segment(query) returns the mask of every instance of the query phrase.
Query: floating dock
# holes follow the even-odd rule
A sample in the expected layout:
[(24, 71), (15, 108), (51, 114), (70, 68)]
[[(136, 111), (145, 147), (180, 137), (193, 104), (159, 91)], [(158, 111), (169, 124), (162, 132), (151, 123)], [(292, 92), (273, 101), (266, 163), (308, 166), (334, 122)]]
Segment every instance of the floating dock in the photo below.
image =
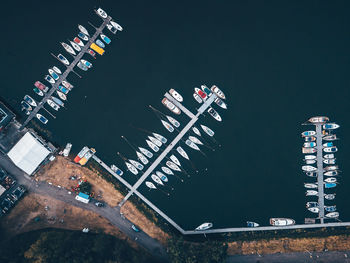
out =
[(325, 212), (324, 207), (324, 179), (323, 158), (322, 131), (322, 125), (324, 124), (315, 124), (316, 128), (316, 139), (317, 159), (317, 174), (318, 190), (318, 194), (319, 214), (319, 218), (322, 225), (324, 222), (324, 216)]

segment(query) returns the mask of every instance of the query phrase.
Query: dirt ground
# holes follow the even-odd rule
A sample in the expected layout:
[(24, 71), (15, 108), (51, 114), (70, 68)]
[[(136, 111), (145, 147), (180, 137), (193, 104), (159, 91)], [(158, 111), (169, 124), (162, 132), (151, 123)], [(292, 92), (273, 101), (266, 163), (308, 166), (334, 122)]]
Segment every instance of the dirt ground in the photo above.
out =
[[(0, 227), (5, 230), (5, 235), (9, 237), (17, 234), (39, 229), (48, 228), (58, 228), (74, 230), (81, 230), (88, 227), (91, 232), (98, 233), (103, 232), (115, 236), (120, 239), (125, 239), (135, 248), (137, 248), (137, 244), (132, 241), (124, 234), (115, 227), (109, 223), (109, 221), (93, 212), (69, 205), (61, 201), (51, 198), (32, 193), (27, 195), (22, 199), (18, 203), (11, 211), (11, 212), (0, 220)], [(40, 219), (37, 222), (34, 218)]]
[(296, 252), (315, 251), (319, 252), (323, 251), (327, 249), (331, 251), (345, 251), (350, 250), (350, 237), (347, 235), (341, 235), (337, 236), (333, 236), (313, 238), (284, 238), (273, 240), (245, 241), (240, 241), (228, 243), (228, 255), (243, 254), (254, 254), (258, 253), (263, 254), (272, 254), (277, 253)]

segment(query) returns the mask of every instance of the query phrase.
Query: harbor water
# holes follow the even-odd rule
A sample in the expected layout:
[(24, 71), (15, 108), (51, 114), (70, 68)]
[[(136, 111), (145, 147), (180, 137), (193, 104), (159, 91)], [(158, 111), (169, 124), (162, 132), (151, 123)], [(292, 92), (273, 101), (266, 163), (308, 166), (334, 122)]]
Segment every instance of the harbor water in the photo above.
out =
[[(101, 7), (125, 28), (113, 36), (106, 28), (105, 33), (112, 41), (105, 49), (105, 54), (94, 59), (88, 55), (83, 56), (94, 65), (88, 72), (76, 71), (84, 77), (80, 79), (72, 73), (67, 80), (76, 87), (69, 93), (66, 107), (55, 113), (46, 106), (57, 118), (53, 119), (44, 110), (39, 111), (50, 120), (46, 126), (34, 121), (41, 131), (59, 145), (64, 146), (68, 141), (73, 144), (72, 152), (76, 153), (85, 145), (95, 148), (99, 157), (108, 164), (114, 164), (126, 171), (125, 165), (116, 153), (120, 152), (125, 156), (136, 159), (134, 151), (121, 138), (122, 134), (136, 145), (146, 147), (146, 134), (140, 128), (159, 133), (170, 139), (174, 137), (161, 124), (159, 119), (147, 105), (152, 106), (178, 119), (182, 127), (190, 120), (185, 116), (174, 116), (161, 103), (162, 95), (172, 87), (184, 97), (184, 105), (194, 113), (200, 105), (192, 98), (193, 88), (202, 84), (216, 85), (224, 91), (227, 98), (228, 111), (215, 107), (224, 120), (220, 124), (209, 115), (201, 116), (199, 122), (214, 130), (217, 143), (214, 151), (202, 146), (204, 155), (181, 144), (190, 156), (192, 164), (177, 156), (191, 177), (184, 177), (183, 183), (175, 177), (170, 177), (169, 184), (174, 188), (169, 197), (161, 191), (149, 191), (143, 183), (139, 190), (187, 231), (205, 222), (213, 222), (215, 228), (245, 226), (247, 219), (267, 226), (269, 217), (290, 217), (303, 224), (304, 218), (314, 216), (304, 208), (307, 201), (316, 201), (316, 198), (306, 198), (303, 182), (311, 182), (301, 170), (303, 156), (301, 152), (302, 142), (300, 133), (309, 127), (300, 125), (314, 115), (325, 115), (342, 126), (336, 133), (342, 139), (334, 143), (340, 149), (336, 155), (337, 163), (342, 171), (339, 185), (335, 188), (336, 198), (331, 204), (336, 204), (342, 221), (350, 221), (348, 188), (350, 184), (350, 166), (345, 157), (350, 156), (349, 89), (350, 19), (348, 15), (349, 3), (322, 3), (316, 2), (282, 3), (276, 0), (264, 5), (261, 1), (243, 1), (223, 4), (210, 1), (155, 3), (108, 1)], [(103, 22), (93, 12), (96, 1), (61, 1), (59, 9), (56, 3), (21, 3), (13, 1), (4, 3), (2, 17), (4, 46), (1, 50), (2, 63), (0, 97), (20, 114), (20, 103), (25, 93), (39, 100), (32, 90), (37, 79), (43, 82), (48, 68), (57, 65), (62, 71), (65, 67), (49, 55), (63, 53), (71, 61), (72, 59), (58, 43), (73, 39), (78, 32), (77, 24), (82, 24), (93, 33), (88, 21), (98, 26)], [(138, 178), (126, 172), (125, 177), (131, 184)], [(209, 137), (204, 137), (205, 141), (210, 142)]]

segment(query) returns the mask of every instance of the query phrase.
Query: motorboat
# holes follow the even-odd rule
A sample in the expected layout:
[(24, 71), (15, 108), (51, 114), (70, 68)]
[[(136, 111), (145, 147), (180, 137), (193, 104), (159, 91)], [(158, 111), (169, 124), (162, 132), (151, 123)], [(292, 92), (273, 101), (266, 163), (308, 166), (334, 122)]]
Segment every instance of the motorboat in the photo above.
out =
[(20, 110), (25, 111), (23, 112), (27, 115), (30, 115), (31, 113), (31, 112), (22, 107), (22, 109)]
[(200, 151), (199, 147), (194, 143), (190, 140), (188, 139), (185, 141), (186, 145), (187, 145), (193, 149), (199, 151)]
[(302, 166), (302, 170), (308, 172), (316, 171), (317, 169), (318, 168), (308, 165), (304, 165), (306, 166)]
[(179, 154), (184, 158), (188, 160), (189, 160), (189, 157), (185, 151), (181, 146), (178, 146), (177, 149), (176, 149)]
[(316, 162), (316, 160), (305, 160), (305, 163), (308, 164), (315, 164)]
[(326, 171), (333, 171), (338, 170), (338, 166), (336, 165), (331, 165), (333, 166), (328, 166), (323, 169)]
[(168, 180), (167, 176), (162, 173), (163, 172), (157, 171), (156, 170), (156, 175), (164, 182), (168, 182)]
[(199, 145), (203, 145), (203, 144), (199, 139), (194, 136), (189, 136), (189, 140), (190, 140), (194, 143)]
[(66, 95), (62, 92), (58, 90), (56, 90), (57, 95), (61, 98), (59, 99), (61, 99), (65, 101), (67, 99)]
[(315, 190), (307, 190), (306, 192), (306, 196), (317, 196), (318, 194), (319, 193)]
[(87, 35), (86, 36), (83, 32), (79, 32), (78, 35), (79, 38), (85, 41), (89, 41), (87, 40), (89, 39)]
[(57, 73), (52, 69), (48, 69), (49, 74), (50, 74), (55, 81), (59, 79), (59, 77)]
[(308, 208), (308, 212), (309, 211), (313, 213), (319, 213), (320, 210), (319, 207), (312, 207)]
[(305, 155), (304, 159), (305, 157), (305, 160), (314, 160), (318, 157), (315, 155)]
[(218, 106), (224, 109), (227, 109), (227, 104), (220, 99), (221, 98), (216, 98), (214, 101)]
[(42, 96), (44, 95), (43, 91), (39, 89), (36, 87), (34, 87), (33, 90), (37, 95)]
[(155, 144), (148, 140), (146, 140), (146, 142), (151, 149), (155, 152), (158, 152), (159, 150), (159, 149)]
[(117, 23), (114, 21), (110, 21), (110, 24), (115, 28), (120, 31), (124, 30), (123, 29), (122, 26), (121, 26)]
[(329, 119), (329, 118), (325, 116), (315, 116), (317, 117), (313, 117), (308, 120), (310, 123), (324, 123), (330, 120)]
[(76, 43), (72, 41), (70, 41), (71, 46), (78, 52), (82, 51), (81, 50), (80, 44), (79, 46), (77, 43)]
[(77, 66), (84, 71), (87, 71), (88, 69), (88, 67), (84, 65), (84, 64), (79, 61), (79, 64), (78, 62)]
[(198, 128), (194, 127), (192, 127), (192, 130), (196, 135), (201, 136), (201, 134)]
[(308, 189), (314, 189), (318, 188), (317, 184), (311, 183), (304, 183), (304, 187)]
[(89, 62), (89, 61), (82, 59), (79, 61), (84, 64), (86, 67), (91, 68), (92, 67), (92, 63)]
[(136, 152), (137, 156), (140, 161), (145, 165), (147, 165), (149, 162), (147, 158), (141, 153), (137, 151)]
[(335, 212), (336, 210), (336, 205), (332, 205), (334, 206), (326, 206), (324, 207), (326, 212)]
[(143, 170), (144, 166), (140, 163), (134, 160), (130, 159), (129, 158), (129, 162), (135, 167), (139, 170)]
[(42, 115), (38, 113), (39, 114), (36, 114), (37, 119), (43, 123), (43, 124), (47, 124), (48, 120), (47, 118), (46, 118)]
[(338, 180), (334, 177), (328, 177), (330, 178), (326, 178), (324, 181), (327, 183), (336, 183), (337, 181)]
[(145, 183), (148, 188), (153, 189), (158, 189), (156, 187), (152, 182), (146, 181)]
[(284, 226), (293, 225), (295, 224), (295, 220), (286, 218), (270, 218), (270, 224), (273, 226)]
[(306, 136), (305, 138), (304, 136), (305, 142), (309, 142), (316, 141), (316, 137), (312, 136)]
[(195, 93), (194, 92), (193, 96), (195, 100), (199, 103), (203, 103), (203, 101), (199, 95)]
[(31, 112), (33, 108), (26, 102), (25, 101), (21, 101), (21, 104), (24, 109), (30, 112), (30, 110)]
[(259, 224), (255, 222), (249, 221), (247, 221), (247, 227), (259, 227)]
[(214, 85), (211, 87), (211, 91), (217, 95), (218, 97), (222, 99), (226, 99), (225, 95), (224, 94), (216, 85)]
[(204, 132), (211, 137), (213, 137), (215, 133), (214, 132), (213, 130), (212, 130), (208, 127), (204, 125), (200, 125)]
[(324, 142), (323, 147), (333, 147), (333, 142), (328, 142), (326, 143), (325, 144)]
[(211, 90), (205, 85), (201, 85), (201, 88), (204, 93), (206, 93), (206, 94), (209, 98), (212, 94)]
[(88, 54), (90, 54), (95, 60), (96, 58), (96, 54), (93, 50), (89, 49), (87, 50)]
[(304, 137), (308, 136), (312, 136), (316, 135), (316, 132), (314, 131), (305, 131), (301, 133), (301, 136)]
[(337, 152), (337, 147), (335, 146), (331, 146), (333, 147), (327, 147), (323, 149), (323, 151), (328, 153)]
[(338, 139), (336, 135), (334, 134), (330, 135), (328, 135), (323, 137), (322, 139), (326, 141), (333, 141)]
[(111, 39), (109, 38), (105, 35), (101, 33), (100, 36), (103, 41), (107, 44), (110, 44), (111, 43)]
[(71, 143), (67, 143), (66, 146), (63, 151), (62, 154), (64, 157), (68, 157), (72, 147), (72, 144)]
[(212, 223), (204, 223), (202, 224), (195, 229), (195, 231), (203, 231), (211, 228), (213, 225)]
[(34, 86), (46, 93), (49, 89), (49, 88), (39, 81), (36, 81), (34, 84)]
[(181, 110), (170, 101), (166, 98), (163, 98), (162, 103), (165, 106), (171, 111), (176, 114), (179, 115), (181, 112)]
[(61, 75), (62, 73), (62, 72), (57, 66), (53, 66), (52, 68), (56, 73)]
[(335, 123), (328, 123), (323, 125), (323, 129), (327, 130), (331, 130), (336, 129), (340, 127), (341, 126)]
[(79, 39), (81, 38), (76, 37), (72, 40), (81, 47), (85, 46), (84, 45), (84, 43)]
[(181, 171), (180, 167), (179, 167), (174, 163), (171, 161), (166, 161), (166, 165), (170, 168), (175, 171)]
[(98, 38), (95, 42), (99, 47), (104, 48), (105, 48), (105, 44), (100, 40)]
[(76, 53), (72, 47), (64, 42), (61, 42), (61, 44), (67, 52), (75, 56), (76, 54)]
[(110, 32), (114, 34), (116, 34), (116, 33), (118, 30), (110, 24), (107, 24), (107, 27)]
[(48, 99), (47, 100), (48, 105), (52, 107), (54, 110), (58, 111), (60, 107), (54, 102), (52, 100)]
[(166, 115), (167, 118), (171, 124), (177, 128), (181, 125), (180, 124), (177, 120), (170, 116)]
[(70, 63), (68, 60), (68, 59), (65, 58), (62, 54), (58, 54), (57, 58), (64, 64), (68, 66)]
[(126, 165), (128, 170), (135, 175), (138, 175), (138, 170), (135, 168), (137, 167), (135, 167), (131, 164), (129, 162), (125, 162)]
[(332, 218), (338, 218), (339, 216), (339, 212), (333, 212), (325, 214), (325, 217)]
[(50, 83), (53, 84), (55, 83), (55, 81), (51, 76), (47, 75), (46, 75), (44, 79)]
[(107, 19), (107, 14), (103, 9), (99, 8), (98, 8), (96, 11), (97, 14), (101, 17), (105, 19), (106, 17)]
[(179, 103), (183, 102), (183, 98), (176, 90), (172, 89), (169, 90), (170, 95), (174, 98), (179, 102), (181, 102)]
[(65, 80), (63, 80), (62, 83), (63, 86), (70, 90), (74, 87), (72, 84)]
[(306, 175), (310, 177), (317, 177), (317, 173), (311, 172), (306, 172)]
[(221, 116), (216, 112), (218, 111), (216, 111), (211, 107), (209, 107), (209, 109), (207, 111), (212, 117), (218, 121), (220, 121), (221, 123), (222, 119)]
[(173, 170), (171, 170), (167, 167), (166, 166), (162, 166), (161, 169), (163, 172), (169, 175), (173, 175), (175, 174), (171, 171)]
[(163, 136), (159, 134), (155, 133), (152, 133), (155, 138), (160, 141), (164, 144), (167, 143), (167, 139)]
[(333, 154), (325, 154), (323, 157), (327, 159), (334, 159), (335, 157), (335, 155)]
[(159, 185), (164, 185), (162, 181), (157, 175), (153, 174), (152, 173), (151, 177), (153, 181)]
[(168, 131), (172, 133), (174, 131), (174, 127), (170, 124), (167, 122), (163, 120), (161, 120), (161, 121), (163, 125)]
[(315, 148), (307, 148), (303, 147), (302, 149), (302, 153), (305, 154), (309, 154), (318, 152), (317, 151), (317, 149)]
[(87, 30), (84, 26), (80, 25), (78, 25), (79, 30), (84, 33), (84, 34), (89, 36), (89, 34)]
[(123, 171), (116, 166), (117, 165), (112, 164), (111, 166), (111, 170), (117, 174), (117, 175), (122, 176), (123, 175)]
[(307, 208), (314, 207), (319, 207), (319, 206), (318, 202), (307, 202), (306, 205)]
[(325, 188), (327, 189), (336, 187), (337, 184), (335, 183), (325, 183)]
[(170, 160), (176, 164), (176, 165), (181, 166), (181, 164), (177, 157), (176, 156), (172, 154), (169, 158), (170, 158)]
[(324, 197), (325, 199), (330, 200), (334, 200), (336, 195), (335, 193), (333, 194), (325, 194)]
[(198, 88), (196, 86), (194, 89), (196, 94), (199, 95), (202, 100), (206, 100), (207, 98), (207, 94)]
[(157, 139), (151, 136), (148, 136), (149, 140), (158, 147), (161, 147), (162, 145), (161, 141), (160, 141)]
[(33, 98), (28, 95), (25, 95), (24, 97), (24, 101), (26, 102), (31, 106), (36, 107), (37, 105), (37, 104)]
[(326, 176), (335, 176), (339, 175), (339, 172), (335, 170), (331, 171), (328, 171), (323, 174)]
[(51, 96), (51, 98), (55, 103), (61, 107), (64, 107), (64, 103), (59, 99), (53, 96)]
[(68, 94), (69, 90), (70, 89), (67, 89), (64, 87), (60, 85), (57, 87), (58, 90), (65, 94)]
[(142, 153), (149, 158), (152, 158), (153, 157), (153, 153), (152, 153), (148, 150), (144, 148), (140, 147), (138, 147), (141, 152)]
[(303, 145), (304, 148), (316, 147), (316, 143), (314, 142), (305, 142)]
[(336, 163), (336, 159), (335, 158), (333, 159), (325, 159), (324, 158), (323, 163), (328, 164), (335, 164)]

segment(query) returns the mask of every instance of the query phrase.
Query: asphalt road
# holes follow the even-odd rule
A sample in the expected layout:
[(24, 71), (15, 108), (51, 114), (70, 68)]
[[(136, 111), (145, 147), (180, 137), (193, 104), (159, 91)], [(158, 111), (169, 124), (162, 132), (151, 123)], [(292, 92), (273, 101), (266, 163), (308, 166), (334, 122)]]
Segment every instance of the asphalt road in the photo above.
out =
[(162, 262), (168, 262), (169, 260), (165, 248), (157, 240), (152, 238), (143, 232), (136, 232), (131, 229), (132, 222), (128, 221), (125, 217), (120, 214), (119, 208), (107, 206), (103, 207), (96, 207), (93, 202), (86, 204), (76, 200), (74, 194), (68, 194), (68, 190), (43, 182), (37, 182), (33, 180), (11, 162), (6, 155), (0, 154), (0, 166), (16, 179), (18, 184), (24, 185), (29, 193), (35, 193), (57, 199), (71, 205), (92, 211), (100, 215), (108, 220), (130, 238), (146, 249), (151, 254)]

